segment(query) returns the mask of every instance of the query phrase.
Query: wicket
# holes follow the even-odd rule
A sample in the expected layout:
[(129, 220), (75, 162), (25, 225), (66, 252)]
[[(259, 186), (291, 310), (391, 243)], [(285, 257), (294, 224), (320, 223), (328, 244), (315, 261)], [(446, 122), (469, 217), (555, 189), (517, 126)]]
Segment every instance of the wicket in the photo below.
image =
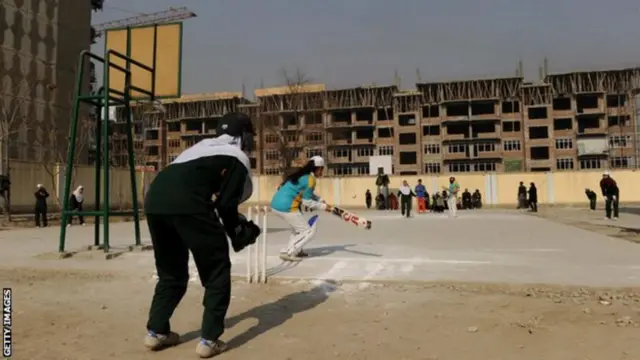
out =
[[(266, 267), (267, 257), (267, 218), (269, 208), (266, 206), (249, 206), (247, 219), (251, 220), (262, 229), (262, 233), (253, 245), (247, 247), (247, 256), (246, 263), (247, 271), (247, 283), (266, 283), (267, 279)], [(259, 221), (262, 214), (262, 222)]]

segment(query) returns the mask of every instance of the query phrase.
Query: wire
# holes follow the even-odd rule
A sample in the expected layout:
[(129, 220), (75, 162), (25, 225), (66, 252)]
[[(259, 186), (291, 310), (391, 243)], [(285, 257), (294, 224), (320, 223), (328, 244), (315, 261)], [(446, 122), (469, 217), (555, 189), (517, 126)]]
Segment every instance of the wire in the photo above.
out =
[(138, 12), (124, 8), (122, 8), (110, 5), (103, 5), (104, 8), (110, 9), (118, 11), (135, 15), (146, 15), (146, 13)]

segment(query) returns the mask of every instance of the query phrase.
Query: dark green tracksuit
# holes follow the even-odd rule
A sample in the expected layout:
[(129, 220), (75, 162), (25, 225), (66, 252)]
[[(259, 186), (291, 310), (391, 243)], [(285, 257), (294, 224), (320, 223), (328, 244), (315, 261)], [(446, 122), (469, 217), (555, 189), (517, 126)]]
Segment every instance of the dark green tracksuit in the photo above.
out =
[[(224, 331), (224, 321), (230, 301), (231, 283), (229, 249), (227, 237), (239, 224), (237, 206), (251, 195), (251, 182), (248, 158), (238, 149), (229, 149), (229, 145), (207, 146), (203, 143), (217, 139), (207, 139), (187, 150), (157, 175), (146, 194), (144, 207), (154, 250), (157, 272), (159, 278), (151, 305), (147, 329), (159, 334), (168, 334), (170, 330), (170, 317), (186, 292), (189, 278), (188, 268), (189, 250), (192, 254), (205, 292), (203, 302), (204, 308), (201, 332), (204, 339), (216, 341)], [(218, 194), (214, 205), (211, 199), (214, 194)], [(225, 225), (221, 224), (218, 215)]]

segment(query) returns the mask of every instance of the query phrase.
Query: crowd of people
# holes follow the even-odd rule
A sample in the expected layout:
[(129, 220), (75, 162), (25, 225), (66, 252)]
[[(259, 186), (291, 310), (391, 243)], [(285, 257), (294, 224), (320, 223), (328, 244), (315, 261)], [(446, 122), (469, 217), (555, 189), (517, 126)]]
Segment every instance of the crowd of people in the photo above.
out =
[[(463, 209), (482, 209), (482, 195), (477, 188), (472, 194), (467, 188), (460, 195), (460, 187), (453, 176), (449, 178), (449, 186), (429, 194), (421, 179), (418, 179), (418, 183), (412, 188), (406, 179), (396, 194), (389, 191), (389, 179), (387, 175), (380, 173), (376, 181), (378, 190), (374, 200), (371, 190), (366, 190), (365, 197), (365, 203), (368, 210), (373, 207), (378, 210), (400, 210), (403, 216), (411, 217), (414, 197), (416, 200), (418, 213), (434, 212), (438, 214), (448, 210), (452, 216), (456, 216), (456, 211)], [(619, 216), (619, 188), (609, 171), (605, 171), (599, 185), (601, 193), (605, 200), (605, 220), (617, 220)], [(534, 182), (530, 182), (528, 189), (521, 180), (517, 192), (517, 209), (530, 211), (534, 213), (538, 211), (538, 190)], [(590, 209), (596, 211), (597, 193), (588, 187), (585, 192), (589, 202)]]
[(435, 191), (430, 195), (422, 181), (422, 179), (418, 179), (418, 183), (412, 188), (406, 179), (396, 194), (388, 192), (388, 177), (385, 175), (379, 175), (377, 182), (378, 189), (374, 205), (372, 192), (368, 189), (365, 194), (365, 202), (368, 209), (374, 206), (378, 210), (400, 210), (403, 216), (410, 217), (413, 206), (413, 200), (415, 197), (418, 208), (416, 212), (421, 213), (431, 212), (440, 213), (448, 210), (451, 216), (456, 216), (456, 211), (463, 209), (478, 209), (482, 207), (482, 196), (478, 188), (472, 194), (467, 188), (460, 194), (460, 187), (454, 176), (449, 178), (449, 186), (443, 187), (442, 191)]

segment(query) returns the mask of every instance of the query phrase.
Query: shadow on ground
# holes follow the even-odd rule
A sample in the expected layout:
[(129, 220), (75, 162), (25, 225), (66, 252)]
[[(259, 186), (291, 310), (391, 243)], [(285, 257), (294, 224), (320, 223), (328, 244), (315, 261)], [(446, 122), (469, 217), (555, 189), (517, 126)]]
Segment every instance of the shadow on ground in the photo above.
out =
[[(283, 324), (290, 319), (296, 314), (311, 310), (326, 301), (331, 293), (336, 290), (336, 286), (335, 282), (327, 281), (307, 291), (298, 292), (287, 295), (273, 302), (258, 306), (240, 314), (231, 317), (226, 320), (225, 328), (231, 328), (245, 320), (253, 318), (258, 320), (258, 324), (231, 339), (228, 344), (230, 350), (241, 346), (251, 341), (257, 337)], [(184, 334), (181, 338), (181, 342), (187, 342), (195, 339), (200, 336), (200, 330), (195, 330)]]
[(373, 257), (380, 257), (383, 255), (372, 253), (349, 249), (352, 247), (357, 246), (357, 244), (347, 244), (345, 245), (338, 245), (318, 247), (308, 249), (304, 250), (308, 253), (309, 257), (319, 257), (328, 256), (333, 254), (337, 252), (345, 252), (353, 254), (358, 255)]

